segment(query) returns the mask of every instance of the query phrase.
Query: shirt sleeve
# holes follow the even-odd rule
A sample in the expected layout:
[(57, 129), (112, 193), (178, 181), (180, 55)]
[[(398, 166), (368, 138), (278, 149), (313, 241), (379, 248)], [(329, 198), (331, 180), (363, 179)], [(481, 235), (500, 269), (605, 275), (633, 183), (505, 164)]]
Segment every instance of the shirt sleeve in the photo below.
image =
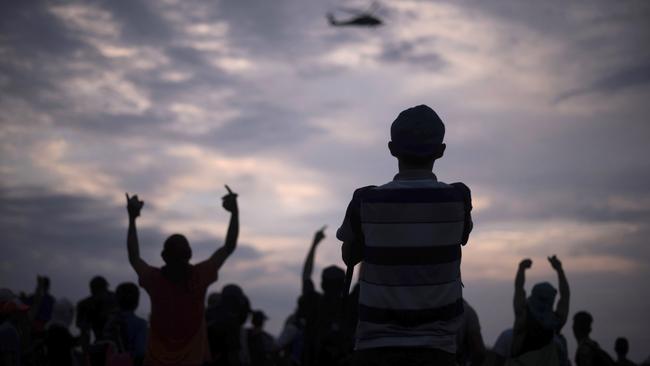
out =
[(461, 244), (463, 245), (467, 244), (471, 232), (473, 228), (473, 222), (472, 218), (471, 213), (473, 207), (472, 204), (471, 191), (468, 186), (461, 182), (451, 183), (453, 187), (459, 191), (463, 198), (465, 214), (463, 236)]
[(343, 222), (337, 231), (336, 236), (340, 241), (361, 244), (364, 242), (362, 233), (360, 212), (361, 210), (361, 197), (364, 192), (376, 186), (368, 186), (366, 187), (360, 188), (355, 191), (351, 200), (347, 208)]
[(218, 271), (217, 262), (213, 260), (206, 260), (199, 263), (193, 268), (196, 273), (197, 279), (200, 285), (207, 287), (211, 284), (217, 281), (218, 277)]

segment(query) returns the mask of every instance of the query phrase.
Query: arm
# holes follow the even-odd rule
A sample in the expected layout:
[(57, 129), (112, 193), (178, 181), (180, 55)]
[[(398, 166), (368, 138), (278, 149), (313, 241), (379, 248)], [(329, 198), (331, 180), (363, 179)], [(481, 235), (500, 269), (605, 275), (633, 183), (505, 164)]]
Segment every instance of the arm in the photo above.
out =
[(533, 262), (529, 259), (523, 259), (519, 264), (519, 265), (515, 280), (514, 307), (515, 314), (516, 318), (523, 314), (526, 306), (526, 295), (524, 287), (525, 281), (525, 270), (531, 268)]
[(342, 258), (347, 267), (354, 266), (362, 261), (362, 247), (354, 242), (345, 241), (347, 242), (343, 242), (341, 249)]
[(318, 245), (325, 237), (324, 231), (327, 227), (325, 226), (315, 233), (311, 246), (304, 263), (302, 277), (302, 282), (303, 286), (302, 289), (302, 293), (305, 293), (306, 289), (305, 286), (306, 282), (311, 280), (311, 278), (313, 271), (315, 252)]
[(569, 286), (567, 279), (563, 270), (562, 264), (556, 255), (552, 255), (554, 256), (548, 258), (549, 261), (554, 270), (557, 272), (559, 285), (559, 291), (560, 297), (556, 307), (556, 311), (555, 312), (558, 317), (559, 321), (558, 332), (562, 329), (567, 320), (569, 312), (570, 297), (570, 293)]
[(222, 198), (222, 205), (225, 210), (231, 213), (231, 215), (224, 245), (216, 250), (208, 260), (215, 266), (217, 271), (219, 270), (226, 260), (235, 250), (239, 233), (239, 215), (237, 201), (237, 194), (231, 191), (229, 187), (226, 184), (226, 188), (229, 193)]
[(129, 262), (134, 270), (139, 275), (147, 264), (141, 259), (139, 251), (139, 244), (136, 226), (136, 219), (140, 214), (140, 212), (145, 202), (139, 200), (137, 194), (130, 198), (127, 192), (126, 196), (127, 200), (127, 208), (129, 219), (127, 237), (127, 249)]

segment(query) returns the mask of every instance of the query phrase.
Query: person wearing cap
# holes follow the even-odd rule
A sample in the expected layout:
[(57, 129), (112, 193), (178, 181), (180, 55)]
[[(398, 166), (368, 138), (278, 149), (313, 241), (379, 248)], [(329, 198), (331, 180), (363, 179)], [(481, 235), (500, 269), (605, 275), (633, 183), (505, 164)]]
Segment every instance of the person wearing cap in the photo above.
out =
[(190, 264), (192, 253), (188, 240), (182, 234), (173, 234), (165, 240), (161, 256), (166, 264), (161, 268), (156, 268), (149, 265), (140, 257), (136, 221), (144, 204), (136, 195), (132, 197), (126, 194), (129, 220), (127, 239), (127, 246), (129, 262), (137, 274), (139, 283), (147, 292), (151, 301), (150, 329), (147, 339), (147, 348), (144, 365), (177, 365), (181, 366), (200, 365), (211, 359), (207, 337), (205, 315), (204, 317), (206, 289), (217, 280), (219, 270), (226, 260), (235, 251), (239, 228), (239, 214), (237, 204), (237, 195), (226, 186), (229, 193), (222, 198), (222, 205), (225, 210), (231, 213), (229, 225), (224, 245), (216, 250), (208, 259), (195, 265)]
[(432, 171), (435, 161), (443, 156), (446, 146), (443, 142), (446, 127), (434, 110), (424, 104), (402, 111), (391, 125), (391, 140), (388, 144), (389, 151), (398, 161), (398, 174), (389, 182), (380, 186), (368, 186), (356, 190), (348, 207), (342, 224), (337, 233), (337, 238), (342, 241), (342, 257), (348, 267), (361, 263), (359, 303), (354, 362), (358, 365), (455, 365), (456, 337), (463, 315), (462, 287), (460, 274), (461, 246), (467, 243), (472, 226), (470, 189), (462, 183), (447, 184), (439, 181)]
[(560, 292), (560, 297), (554, 310), (556, 296), (558, 291), (548, 282), (537, 283), (533, 286), (530, 296), (526, 297), (524, 286), (525, 282), (525, 271), (533, 266), (531, 259), (523, 259), (519, 265), (515, 280), (515, 290), (513, 303), (515, 315), (511, 352), (511, 358), (540, 360), (549, 357), (553, 357), (549, 364), (568, 365), (568, 354), (566, 350), (566, 342), (560, 332), (568, 318), (570, 293), (568, 284), (561, 261), (554, 255), (547, 258), (553, 269), (557, 272)]

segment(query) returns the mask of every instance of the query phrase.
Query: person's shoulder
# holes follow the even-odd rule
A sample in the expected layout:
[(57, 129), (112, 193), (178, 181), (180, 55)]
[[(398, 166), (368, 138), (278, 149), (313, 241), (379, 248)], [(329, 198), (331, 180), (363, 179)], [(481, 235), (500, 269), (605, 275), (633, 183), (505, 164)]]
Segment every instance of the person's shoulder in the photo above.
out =
[(88, 297), (87, 297), (78, 301), (77, 303), (77, 307), (87, 307), (92, 305), (93, 300), (91, 296), (90, 296)]
[(355, 190), (353, 194), (353, 200), (362, 198), (364, 194), (377, 188), (377, 186), (375, 185), (369, 185), (367, 186), (362, 187), (355, 189)]
[(148, 324), (146, 320), (134, 314), (133, 317), (133, 323), (139, 328), (147, 328), (148, 326)]

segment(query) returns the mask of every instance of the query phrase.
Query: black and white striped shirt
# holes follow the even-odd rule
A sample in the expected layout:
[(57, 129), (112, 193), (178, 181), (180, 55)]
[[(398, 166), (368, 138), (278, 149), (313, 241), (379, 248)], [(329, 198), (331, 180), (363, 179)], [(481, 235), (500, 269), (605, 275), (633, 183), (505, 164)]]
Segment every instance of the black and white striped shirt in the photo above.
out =
[(393, 181), (378, 187), (367, 187), (357, 190), (350, 204), (343, 224), (336, 234), (341, 241), (363, 245), (363, 257), (360, 273), (359, 321), (357, 331), (356, 350), (380, 347), (418, 347), (435, 348), (452, 353), (456, 351), (456, 334), (463, 312), (462, 287), (460, 275), (461, 245), (465, 244), (471, 227), (469, 190), (465, 185), (450, 185), (438, 181), (431, 172), (412, 172), (407, 176), (398, 174)]

